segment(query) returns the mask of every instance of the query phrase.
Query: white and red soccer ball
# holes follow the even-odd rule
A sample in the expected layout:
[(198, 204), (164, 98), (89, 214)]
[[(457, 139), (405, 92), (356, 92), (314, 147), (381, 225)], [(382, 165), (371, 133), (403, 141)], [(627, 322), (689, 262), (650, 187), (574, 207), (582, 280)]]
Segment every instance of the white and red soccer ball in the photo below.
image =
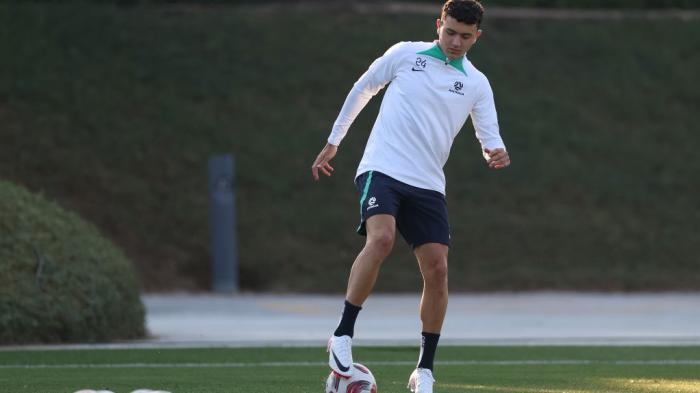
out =
[(377, 386), (375, 378), (369, 369), (364, 365), (357, 363), (353, 363), (353, 372), (351, 377), (344, 377), (332, 371), (327, 379), (325, 393), (377, 393)]

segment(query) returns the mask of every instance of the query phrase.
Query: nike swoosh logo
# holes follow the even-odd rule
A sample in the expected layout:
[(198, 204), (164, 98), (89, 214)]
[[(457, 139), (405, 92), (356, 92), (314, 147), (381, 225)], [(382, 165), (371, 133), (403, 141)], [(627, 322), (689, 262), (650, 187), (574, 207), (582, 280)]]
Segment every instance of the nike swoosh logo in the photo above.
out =
[(337, 357), (333, 350), (331, 350), (334, 360), (339, 370), (345, 372), (349, 371), (350, 367), (348, 365), (347, 367), (342, 365), (342, 364)]
[(412, 71), (424, 71), (424, 69), (417, 69), (413, 67), (412, 66)]

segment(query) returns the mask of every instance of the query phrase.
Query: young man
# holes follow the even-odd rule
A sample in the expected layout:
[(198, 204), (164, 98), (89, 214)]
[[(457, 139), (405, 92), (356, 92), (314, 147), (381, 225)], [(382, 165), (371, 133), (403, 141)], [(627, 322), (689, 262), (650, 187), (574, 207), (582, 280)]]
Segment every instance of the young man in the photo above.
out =
[(319, 173), (330, 177), (333, 170), (329, 162), (336, 155), (338, 146), (356, 117), (373, 95), (390, 82), (356, 174), (356, 184), (360, 192), (361, 220), (358, 232), (366, 236), (366, 244), (355, 260), (350, 273), (342, 317), (337, 328), (329, 341), (329, 364), (334, 372), (346, 377), (352, 374), (351, 340), (357, 315), (374, 286), (381, 264), (392, 250), (396, 228), (411, 246), (417, 259), (424, 283), (420, 307), (422, 326), (422, 343), (417, 367), (409, 377), (409, 390), (419, 393), (431, 393), (434, 381), (432, 374), (434, 357), (447, 306), (447, 262), (450, 239), (445, 196), (445, 177), (443, 171), (453, 141), (470, 114), (489, 169), (502, 169), (511, 163), (500, 134), (492, 91), (487, 79), (465, 56), (481, 35), (482, 6), (477, 0), (448, 0), (444, 5), (437, 27), (438, 40), (431, 42), (402, 42), (393, 46), (381, 57), (375, 60), (355, 84), (346, 99), (325, 146), (312, 165), (312, 178), (319, 181)]

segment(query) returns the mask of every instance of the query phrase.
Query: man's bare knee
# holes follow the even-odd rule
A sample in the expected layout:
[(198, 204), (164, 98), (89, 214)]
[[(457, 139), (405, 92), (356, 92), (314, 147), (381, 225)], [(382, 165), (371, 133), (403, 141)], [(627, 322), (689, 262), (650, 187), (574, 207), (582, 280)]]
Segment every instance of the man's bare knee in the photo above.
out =
[(394, 244), (395, 236), (391, 231), (379, 231), (368, 236), (366, 246), (375, 252), (385, 257), (390, 253), (392, 249)]
[(422, 263), (421, 270), (425, 281), (429, 283), (434, 285), (438, 285), (446, 282), (448, 277), (448, 270), (447, 259), (437, 257), (432, 259), (427, 260)]
[(419, 263), (421, 272), (426, 286), (433, 288), (439, 287), (441, 288), (446, 286), (448, 274), (448, 266), (447, 259), (448, 248), (440, 244), (426, 244), (416, 248), (415, 253)]

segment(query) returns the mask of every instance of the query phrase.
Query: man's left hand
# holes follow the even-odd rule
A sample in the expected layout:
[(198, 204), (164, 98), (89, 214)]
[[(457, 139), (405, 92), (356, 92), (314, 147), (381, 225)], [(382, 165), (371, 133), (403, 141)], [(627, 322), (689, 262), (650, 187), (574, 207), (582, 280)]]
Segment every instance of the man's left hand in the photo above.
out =
[(484, 151), (489, 157), (487, 161), (489, 168), (494, 169), (501, 169), (506, 167), (510, 165), (510, 159), (508, 153), (504, 148), (498, 148), (493, 150), (488, 149), (484, 149)]

